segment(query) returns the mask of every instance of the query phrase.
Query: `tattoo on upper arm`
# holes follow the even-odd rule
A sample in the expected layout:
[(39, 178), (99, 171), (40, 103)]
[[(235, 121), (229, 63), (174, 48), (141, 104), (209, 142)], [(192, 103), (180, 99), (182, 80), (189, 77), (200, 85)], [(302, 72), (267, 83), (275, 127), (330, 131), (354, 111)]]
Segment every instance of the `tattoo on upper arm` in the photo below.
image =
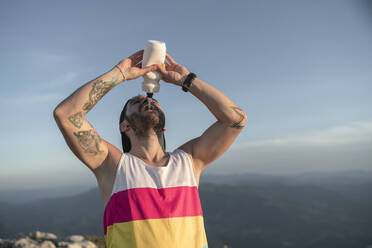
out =
[(100, 148), (101, 139), (94, 129), (90, 129), (92, 130), (74, 132), (74, 135), (77, 137), (79, 144), (84, 151), (85, 152), (90, 153), (96, 155), (103, 152)]
[(232, 105), (232, 110), (234, 110), (236, 114), (238, 114), (240, 118), (237, 122), (232, 124), (230, 127), (233, 128), (239, 129), (244, 127), (244, 125), (242, 125), (242, 123), (245, 117), (243, 110), (240, 109), (240, 108), (233, 106)]
[(95, 80), (93, 83), (91, 91), (89, 93), (89, 99), (84, 105), (82, 110), (89, 111), (103, 96), (115, 86), (115, 82), (118, 80), (117, 77), (113, 77), (111, 81), (110, 82), (106, 82), (100, 79), (99, 80)]
[(77, 113), (76, 113), (68, 117), (69, 121), (76, 127), (79, 128), (81, 127), (83, 123), (83, 119), (82, 114), (83, 113), (79, 112)]

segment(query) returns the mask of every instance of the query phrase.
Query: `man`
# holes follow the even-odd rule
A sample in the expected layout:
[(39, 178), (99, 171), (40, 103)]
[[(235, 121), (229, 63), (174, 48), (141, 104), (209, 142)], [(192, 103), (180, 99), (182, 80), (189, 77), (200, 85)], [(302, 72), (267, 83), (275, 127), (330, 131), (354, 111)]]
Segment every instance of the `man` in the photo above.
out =
[[(54, 117), (70, 149), (96, 176), (101, 196), (105, 206), (104, 223), (104, 231), (107, 247), (179, 247), (196, 248), (207, 247), (207, 243), (198, 191), (199, 178), (204, 169), (227, 150), (245, 125), (246, 115), (237, 105), (219, 91), (196, 77), (183, 66), (176, 63), (167, 53), (165, 66), (152, 65), (142, 69), (141, 63), (143, 54), (143, 49), (118, 63), (112, 70), (85, 84), (58, 105), (54, 111)], [(151, 98), (150, 105), (146, 96), (137, 96), (130, 99), (125, 106), (120, 118), (120, 127), (124, 152), (101, 138), (92, 126), (84, 117), (105, 94), (118, 84), (137, 78), (151, 71), (158, 71), (165, 82), (176, 85), (194, 95), (210, 110), (217, 120), (200, 136), (187, 142), (171, 153), (166, 153), (164, 136), (165, 126), (165, 116), (158, 102)]]

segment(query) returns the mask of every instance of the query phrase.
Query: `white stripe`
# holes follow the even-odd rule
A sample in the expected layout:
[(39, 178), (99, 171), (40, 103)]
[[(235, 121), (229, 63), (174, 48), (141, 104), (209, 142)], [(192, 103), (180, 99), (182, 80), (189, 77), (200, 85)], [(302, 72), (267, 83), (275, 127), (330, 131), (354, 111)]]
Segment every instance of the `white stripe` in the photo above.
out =
[(124, 153), (120, 159), (117, 170), (112, 194), (128, 189), (139, 188), (162, 188), (182, 186), (197, 186), (197, 185), (193, 171), (192, 162), (186, 153), (183, 150), (177, 149), (170, 154), (169, 162), (166, 167), (157, 167), (148, 165), (140, 159), (128, 153)]

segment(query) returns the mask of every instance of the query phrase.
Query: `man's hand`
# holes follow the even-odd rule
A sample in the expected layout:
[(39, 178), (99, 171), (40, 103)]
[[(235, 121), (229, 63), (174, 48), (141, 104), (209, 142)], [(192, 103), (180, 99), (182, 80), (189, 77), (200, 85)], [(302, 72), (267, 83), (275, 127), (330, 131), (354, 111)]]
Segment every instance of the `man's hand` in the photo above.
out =
[(128, 80), (135, 79), (149, 72), (153, 71), (157, 69), (157, 65), (151, 65), (144, 68), (142, 68), (142, 62), (144, 50), (140, 50), (133, 54), (127, 58), (121, 61), (117, 65), (124, 75), (125, 76), (125, 80)]
[(165, 68), (159, 65), (156, 65), (157, 70), (161, 73), (162, 79), (166, 82), (174, 84), (180, 86), (182, 86), (183, 82), (189, 73), (189, 72), (186, 67), (176, 63), (167, 53), (166, 56)]

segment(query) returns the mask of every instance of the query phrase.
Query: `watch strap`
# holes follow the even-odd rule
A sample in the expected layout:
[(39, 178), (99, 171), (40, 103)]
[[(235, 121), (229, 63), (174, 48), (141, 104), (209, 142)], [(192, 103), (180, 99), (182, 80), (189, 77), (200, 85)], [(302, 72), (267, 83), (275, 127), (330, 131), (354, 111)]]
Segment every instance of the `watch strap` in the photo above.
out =
[(194, 79), (197, 77), (196, 74), (191, 72), (191, 73), (188, 74), (182, 85), (182, 89), (184, 92), (188, 92), (190, 87), (193, 80)]

